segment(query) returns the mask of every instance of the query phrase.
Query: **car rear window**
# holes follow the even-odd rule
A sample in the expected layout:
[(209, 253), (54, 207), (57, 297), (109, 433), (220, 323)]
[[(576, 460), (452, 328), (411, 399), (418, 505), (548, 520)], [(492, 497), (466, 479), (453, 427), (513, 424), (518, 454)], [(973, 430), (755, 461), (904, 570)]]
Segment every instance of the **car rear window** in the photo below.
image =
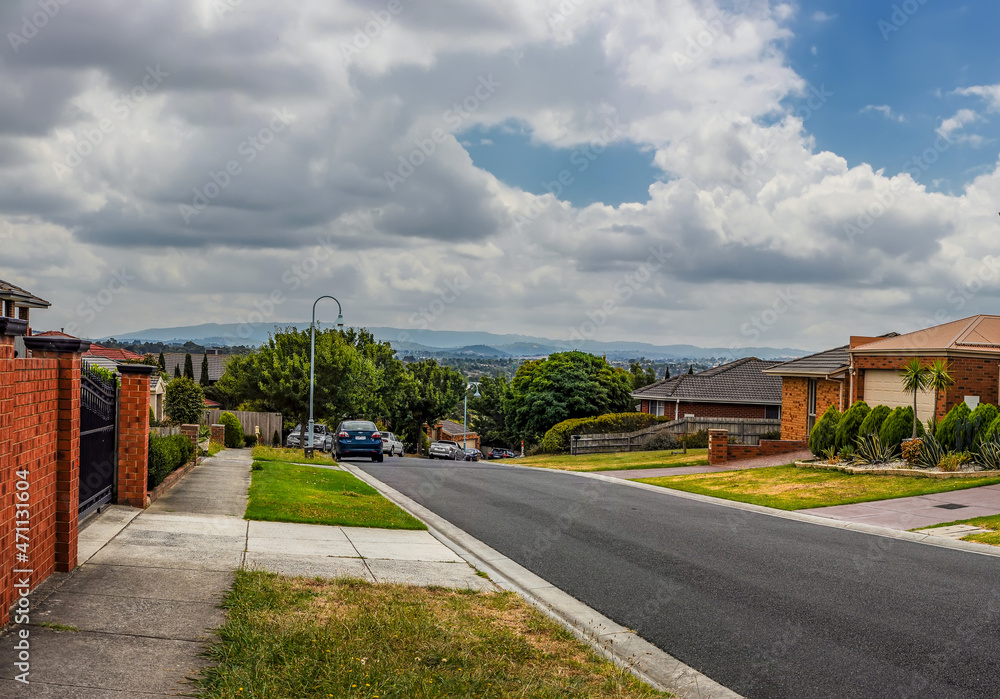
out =
[(378, 431), (374, 423), (365, 421), (347, 421), (342, 424), (342, 429), (346, 431), (372, 431), (370, 432)]

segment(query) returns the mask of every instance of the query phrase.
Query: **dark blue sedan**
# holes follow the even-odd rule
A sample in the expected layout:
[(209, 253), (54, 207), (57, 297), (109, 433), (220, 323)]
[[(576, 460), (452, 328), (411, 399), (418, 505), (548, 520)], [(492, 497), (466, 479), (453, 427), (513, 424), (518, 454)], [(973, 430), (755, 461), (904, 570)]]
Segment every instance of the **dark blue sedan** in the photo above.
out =
[(336, 459), (356, 457), (369, 457), (373, 462), (383, 462), (383, 445), (381, 435), (377, 427), (373, 422), (358, 420), (346, 420), (341, 422), (337, 428), (334, 449)]

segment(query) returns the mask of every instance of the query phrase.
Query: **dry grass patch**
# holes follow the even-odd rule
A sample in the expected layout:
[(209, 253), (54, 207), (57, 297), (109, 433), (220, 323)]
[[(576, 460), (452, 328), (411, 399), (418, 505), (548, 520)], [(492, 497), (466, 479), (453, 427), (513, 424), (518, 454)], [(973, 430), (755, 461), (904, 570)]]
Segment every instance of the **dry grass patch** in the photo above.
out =
[(347, 579), (328, 581), (288, 578), (257, 571), (240, 571), (225, 604), (229, 612), (226, 624), (219, 631), (219, 640), (206, 654), (216, 665), (204, 671), (199, 683), (202, 697), (383, 697), (423, 699), (433, 697), (587, 697), (615, 699), (664, 696), (607, 661), (512, 593), (485, 593), (429, 587), (376, 584)]

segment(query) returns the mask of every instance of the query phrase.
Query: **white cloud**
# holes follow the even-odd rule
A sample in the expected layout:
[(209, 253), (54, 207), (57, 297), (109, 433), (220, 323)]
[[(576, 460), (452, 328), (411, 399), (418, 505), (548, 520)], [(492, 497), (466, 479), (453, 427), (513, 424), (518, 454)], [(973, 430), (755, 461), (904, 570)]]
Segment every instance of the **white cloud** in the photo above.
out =
[(954, 94), (965, 96), (975, 96), (984, 99), (987, 103), (989, 110), (993, 112), (1000, 112), (1000, 83), (994, 85), (974, 86), (955, 90)]
[(825, 12), (821, 11), (815, 11), (812, 16), (813, 21), (823, 23), (831, 21), (839, 16), (835, 14), (829, 14)]
[(984, 140), (981, 136), (973, 134), (961, 134), (957, 133), (969, 125), (983, 120), (980, 114), (970, 109), (961, 109), (951, 117), (944, 119), (935, 131), (949, 142), (962, 143), (968, 143), (974, 146), (982, 145)]
[(907, 121), (904, 115), (897, 114), (887, 105), (867, 105), (861, 109), (861, 113), (865, 113), (874, 112), (879, 113), (888, 120), (900, 122), (901, 123)]

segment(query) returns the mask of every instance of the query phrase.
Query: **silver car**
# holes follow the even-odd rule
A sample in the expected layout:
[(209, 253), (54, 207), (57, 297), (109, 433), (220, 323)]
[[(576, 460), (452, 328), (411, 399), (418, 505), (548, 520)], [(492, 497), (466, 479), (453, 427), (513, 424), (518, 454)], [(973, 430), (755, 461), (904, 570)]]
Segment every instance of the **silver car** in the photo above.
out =
[(384, 431), (381, 432), (383, 444), (383, 454), (391, 456), (403, 456), (404, 452), (404, 448), (403, 444), (394, 433)]
[(464, 451), (460, 445), (453, 441), (447, 440), (439, 440), (430, 445), (428, 455), (432, 459), (436, 458), (454, 460), (464, 460)]

